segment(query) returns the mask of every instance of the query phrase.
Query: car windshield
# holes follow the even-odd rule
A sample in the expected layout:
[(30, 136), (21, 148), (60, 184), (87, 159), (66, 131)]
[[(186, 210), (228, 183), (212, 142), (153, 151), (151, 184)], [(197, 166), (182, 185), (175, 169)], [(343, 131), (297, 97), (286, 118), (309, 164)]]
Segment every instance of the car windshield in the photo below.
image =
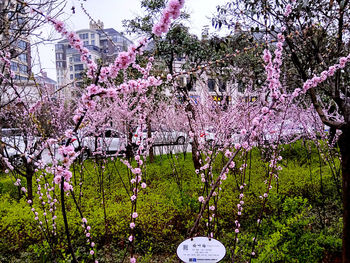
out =
[(9, 128), (7, 129), (3, 129), (1, 130), (2, 136), (6, 137), (17, 136), (21, 135), (21, 130), (19, 129), (14, 128), (14, 129)]

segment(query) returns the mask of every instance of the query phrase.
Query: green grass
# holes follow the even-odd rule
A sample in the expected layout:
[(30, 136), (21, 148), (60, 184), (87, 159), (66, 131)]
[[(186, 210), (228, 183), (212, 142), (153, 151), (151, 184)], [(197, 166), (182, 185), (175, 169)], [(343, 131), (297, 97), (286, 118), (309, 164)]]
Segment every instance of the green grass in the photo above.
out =
[[(337, 186), (339, 175), (335, 175), (325, 161), (320, 161), (316, 147), (310, 143), (309, 151), (301, 141), (281, 149), (282, 161), (278, 181), (273, 179), (261, 226), (258, 231), (254, 262), (320, 262), (327, 255), (341, 253), (341, 202)], [(195, 173), (190, 154), (184, 155), (156, 155), (155, 162), (146, 166), (142, 180), (147, 183), (147, 188), (141, 191), (137, 203), (137, 209), (139, 216), (137, 220), (135, 249), (139, 258), (138, 262), (178, 262), (176, 258), (176, 246), (187, 237), (187, 233), (192, 226), (200, 208), (198, 196), (205, 195), (200, 177)], [(128, 248), (129, 222), (131, 207), (130, 196), (131, 190), (130, 177), (124, 164), (117, 160), (108, 159), (106, 163), (96, 164), (95, 159), (86, 160), (83, 168), (76, 163), (73, 167), (73, 181), (75, 196), (90, 226), (99, 262), (117, 262), (123, 258), (124, 252)], [(252, 240), (257, 230), (257, 219), (262, 207), (262, 200), (259, 196), (266, 192), (264, 181), (268, 179), (268, 165), (259, 149), (254, 149), (247, 157), (248, 163), (245, 175), (239, 168), (245, 159), (246, 155), (240, 155), (236, 161), (236, 168), (228, 174), (228, 179), (224, 181), (219, 192), (214, 230), (215, 237), (227, 247), (227, 255), (223, 262), (231, 262), (232, 257), (238, 262), (246, 262), (251, 255)], [(69, 262), (63, 221), (59, 204), (57, 208), (57, 233), (50, 247), (23, 197), (19, 199), (19, 193), (8, 174), (0, 174), (0, 262), (53, 262), (53, 257), (59, 262)], [(79, 214), (71, 197), (67, 197), (67, 211), (72, 242), (80, 262), (90, 262), (91, 258), (83, 231)], [(234, 232), (240, 189), (244, 177), (247, 184), (244, 193), (244, 209), (239, 220), (241, 225), (238, 242), (233, 253), (235, 236)], [(219, 174), (226, 158), (219, 154), (215, 160), (212, 171), (214, 178)], [(208, 231), (206, 224), (208, 215), (205, 211), (203, 222), (199, 226), (197, 235), (206, 235)], [(34, 200), (34, 206), (38, 212), (41, 207), (37, 194)], [(52, 182), (52, 174), (44, 175), (48, 182)], [(339, 160), (335, 158), (335, 166), (339, 168)], [(38, 216), (43, 221), (42, 210)], [(59, 195), (58, 187), (54, 192)], [(99, 168), (105, 166), (104, 172)], [(39, 170), (37, 176), (43, 175)], [(37, 183), (34, 184), (36, 193)]]

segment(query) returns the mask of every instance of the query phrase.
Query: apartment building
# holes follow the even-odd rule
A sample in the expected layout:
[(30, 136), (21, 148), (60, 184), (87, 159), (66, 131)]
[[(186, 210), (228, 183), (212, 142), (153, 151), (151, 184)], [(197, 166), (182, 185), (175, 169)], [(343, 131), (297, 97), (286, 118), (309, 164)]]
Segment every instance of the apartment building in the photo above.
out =
[(31, 78), (32, 73), (31, 56), (31, 47), (29, 34), (31, 29), (29, 22), (32, 18), (28, 17), (28, 12), (27, 8), (17, 1), (11, 0), (0, 0), (0, 48), (3, 57), (5, 52), (9, 54), (11, 74), (5, 66), (1, 59), (0, 62), (0, 108), (4, 107), (17, 99), (23, 102), (31, 103), (31, 102), (36, 100), (39, 93), (37, 88), (34, 86), (34, 82)]
[[(76, 32), (83, 42), (85, 47), (89, 49), (91, 57), (94, 61), (100, 60), (105, 64), (112, 62), (118, 54), (119, 52), (124, 51), (133, 43), (121, 33), (112, 28), (104, 28), (103, 22), (99, 21), (97, 23), (91, 22), (88, 29), (83, 29)], [(56, 67), (58, 88), (63, 91), (67, 99), (75, 95), (75, 88), (79, 88), (82, 84), (83, 75), (86, 68), (86, 65), (81, 61), (79, 52), (71, 47), (67, 40), (60, 40), (55, 46)]]
[(1, 50), (10, 52), (11, 56), (11, 69), (14, 74), (14, 79), (19, 82), (22, 81), (28, 81), (31, 74), (31, 49), (30, 40), (28, 36), (27, 13), (28, 15), (26, 8), (16, 1), (8, 0), (0, 0), (0, 46)]

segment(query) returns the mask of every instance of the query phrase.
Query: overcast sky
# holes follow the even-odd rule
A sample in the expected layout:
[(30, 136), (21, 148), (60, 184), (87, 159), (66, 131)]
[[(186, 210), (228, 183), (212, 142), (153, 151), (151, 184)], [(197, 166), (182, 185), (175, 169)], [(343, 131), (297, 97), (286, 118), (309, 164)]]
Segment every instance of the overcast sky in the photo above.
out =
[[(122, 20), (131, 18), (137, 15), (142, 15), (139, 0), (87, 0), (86, 2), (81, 1), (88, 12), (92, 16), (95, 21), (100, 20), (104, 22), (105, 28), (113, 28), (119, 31), (123, 31)], [(211, 22), (209, 18), (216, 12), (216, 6), (226, 3), (228, 0), (185, 0), (185, 9), (191, 14), (191, 32), (199, 36), (204, 25), (209, 25), (211, 28)], [(80, 2), (76, 0), (67, 0), (67, 5), (65, 11), (65, 15), (60, 19), (64, 20), (70, 30), (75, 31), (89, 27), (89, 19), (83, 12), (80, 7)], [(49, 44), (41, 45), (37, 48), (34, 47), (33, 61), (34, 65), (38, 65), (39, 61), (38, 56), (34, 54), (39, 50), (41, 67), (43, 70), (48, 72), (49, 77), (56, 80), (55, 61), (54, 44)], [(51, 26), (47, 26), (41, 29), (43, 35), (47, 35), (51, 33), (49, 38), (54, 39), (59, 37), (59, 35), (52, 35), (52, 30)], [(71, 7), (75, 6), (75, 14), (72, 14)], [(34, 67), (34, 72), (38, 72), (38, 67)]]

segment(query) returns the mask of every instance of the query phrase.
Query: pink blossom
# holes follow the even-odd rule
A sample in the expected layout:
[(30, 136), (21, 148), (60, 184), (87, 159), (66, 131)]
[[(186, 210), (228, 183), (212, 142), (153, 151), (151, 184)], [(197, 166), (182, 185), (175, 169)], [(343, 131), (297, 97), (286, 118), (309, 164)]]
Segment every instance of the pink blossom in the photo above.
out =
[(268, 107), (263, 107), (262, 109), (262, 113), (265, 114), (269, 111)]
[(138, 213), (136, 212), (135, 211), (132, 215), (132, 219), (133, 217), (134, 219), (138, 217)]
[(229, 150), (226, 150), (225, 155), (225, 157), (229, 158), (232, 154)]
[(271, 54), (269, 50), (265, 49), (264, 51), (264, 55), (263, 58), (265, 62), (265, 63), (269, 63), (271, 59)]
[(247, 149), (249, 146), (248, 141), (247, 143), (246, 141), (242, 143), (242, 147), (245, 149)]
[(286, 16), (289, 16), (292, 11), (292, 7), (289, 3), (286, 7), (286, 9), (284, 15), (284, 16), (288, 17)]
[(135, 174), (140, 174), (141, 173), (141, 169), (139, 168), (135, 168), (131, 171)]
[(65, 192), (72, 190), (73, 190), (73, 186), (68, 183), (69, 182), (64, 182), (64, 184), (63, 188)]

